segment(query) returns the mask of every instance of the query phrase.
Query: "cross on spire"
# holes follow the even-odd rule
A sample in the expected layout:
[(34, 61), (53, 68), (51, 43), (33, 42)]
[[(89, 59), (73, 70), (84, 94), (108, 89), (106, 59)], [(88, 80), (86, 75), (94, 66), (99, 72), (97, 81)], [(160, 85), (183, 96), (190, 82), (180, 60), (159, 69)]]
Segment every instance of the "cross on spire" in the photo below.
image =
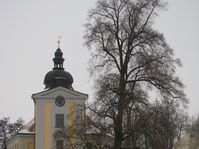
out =
[(59, 49), (60, 47), (60, 41), (61, 43), (60, 39), (61, 41), (61, 36), (58, 36), (58, 42), (57, 40), (58, 46)]

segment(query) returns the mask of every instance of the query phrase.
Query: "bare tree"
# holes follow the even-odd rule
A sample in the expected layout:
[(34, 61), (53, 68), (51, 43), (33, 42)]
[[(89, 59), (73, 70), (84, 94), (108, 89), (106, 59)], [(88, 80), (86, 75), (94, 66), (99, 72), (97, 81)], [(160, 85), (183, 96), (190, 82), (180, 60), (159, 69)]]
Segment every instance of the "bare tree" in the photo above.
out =
[(2, 144), (0, 144), (2, 147), (2, 149), (7, 149), (7, 147), (6, 143), (8, 139), (8, 137), (12, 135), (13, 133), (17, 133), (22, 127), (24, 123), (24, 120), (21, 118), (19, 118), (16, 122), (12, 123), (11, 124), (10, 119), (9, 117), (5, 117), (1, 119), (0, 122), (0, 143)]
[(175, 58), (173, 51), (166, 42), (164, 36), (152, 27), (153, 21), (158, 11), (165, 8), (166, 4), (163, 0), (98, 0), (96, 7), (89, 12), (88, 21), (86, 28), (85, 42), (88, 47), (91, 48), (92, 56), (90, 63), (91, 73), (96, 75), (96, 105), (94, 110), (97, 115), (102, 117), (108, 127), (112, 128), (114, 140), (114, 149), (120, 149), (125, 138), (126, 133), (124, 120), (129, 116), (125, 116), (128, 111), (128, 107), (135, 108), (136, 102), (142, 105), (148, 102), (147, 98), (140, 100), (135, 95), (137, 91), (143, 92), (146, 96), (149, 90), (154, 88), (156, 91), (176, 99), (180, 99), (185, 103), (187, 100), (183, 92), (183, 84), (175, 74), (176, 66), (181, 66), (180, 60)]
[(189, 127), (191, 128), (188, 128), (188, 132), (192, 134), (191, 135), (192, 137), (196, 135), (199, 136), (199, 116), (197, 115), (198, 116), (193, 116), (191, 122), (192, 123), (188, 125), (191, 125)]
[(148, 120), (146, 120), (147, 124), (147, 129), (144, 129), (144, 135), (145, 133), (147, 134), (145, 138), (146, 139), (148, 144), (145, 146), (149, 146), (153, 149), (160, 149), (158, 148), (165, 149), (173, 149), (174, 144), (180, 137), (184, 130), (185, 130), (187, 121), (186, 122), (187, 116), (178, 104), (171, 99), (165, 99), (162, 101), (157, 101), (151, 105), (150, 109), (146, 115), (148, 115)]
[(5, 117), (1, 119), (0, 122), (0, 133), (2, 145), (1, 145), (3, 149), (7, 149), (6, 143), (7, 139), (8, 135), (7, 137), (9, 130), (9, 118), (5, 118)]

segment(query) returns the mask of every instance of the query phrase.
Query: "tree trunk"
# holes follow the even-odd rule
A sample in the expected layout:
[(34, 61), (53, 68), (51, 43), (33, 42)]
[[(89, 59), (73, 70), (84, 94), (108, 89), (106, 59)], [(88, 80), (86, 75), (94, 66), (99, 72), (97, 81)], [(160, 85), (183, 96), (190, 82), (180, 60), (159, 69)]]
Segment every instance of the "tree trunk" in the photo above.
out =
[(114, 145), (114, 149), (120, 149), (122, 144), (122, 137), (123, 139), (122, 132), (122, 124), (123, 114), (123, 110), (121, 107), (119, 110), (118, 108), (118, 113), (116, 122), (115, 127), (115, 136)]
[(121, 149), (122, 144), (123, 140), (122, 124), (124, 111), (125, 101), (125, 83), (124, 78), (123, 76), (125, 75), (121, 74), (120, 85), (120, 97), (118, 103), (118, 113), (116, 118), (115, 131), (114, 149)]

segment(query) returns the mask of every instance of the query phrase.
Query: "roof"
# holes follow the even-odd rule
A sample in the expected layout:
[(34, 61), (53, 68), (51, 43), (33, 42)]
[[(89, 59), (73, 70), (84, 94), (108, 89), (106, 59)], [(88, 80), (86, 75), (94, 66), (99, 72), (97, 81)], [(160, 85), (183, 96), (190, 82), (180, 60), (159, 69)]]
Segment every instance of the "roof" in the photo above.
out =
[(19, 131), (17, 132), (19, 133), (23, 133), (23, 134), (27, 133), (30, 134), (34, 134), (35, 132), (35, 126), (34, 119), (33, 119), (28, 123)]
[(6, 142), (9, 142), (10, 141), (18, 135), (34, 135), (35, 133), (35, 128), (34, 119), (33, 119), (29, 122), (19, 130), (17, 130), (8, 137), (8, 141)]

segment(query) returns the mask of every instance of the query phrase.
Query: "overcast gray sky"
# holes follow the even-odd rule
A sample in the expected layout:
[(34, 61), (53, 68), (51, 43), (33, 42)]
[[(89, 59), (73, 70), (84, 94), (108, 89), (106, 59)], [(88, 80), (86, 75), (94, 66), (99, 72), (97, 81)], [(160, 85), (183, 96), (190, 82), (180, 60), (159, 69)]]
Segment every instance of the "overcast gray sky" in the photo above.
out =
[[(52, 69), (53, 65), (52, 59), (57, 46), (57, 37), (62, 35), (61, 44), (61, 48), (64, 53), (65, 61), (64, 65), (66, 70), (72, 74), (74, 79), (73, 87), (77, 90), (88, 94), (92, 94), (92, 84), (87, 69), (89, 57), (89, 53), (86, 47), (83, 47), (83, 39), (84, 29), (83, 24), (86, 23), (86, 18), (88, 10), (94, 6), (95, 0), (36, 0), (0, 0), (0, 69), (0, 118), (5, 117), (11, 117), (13, 121), (20, 117), (24, 118), (26, 122), (32, 119), (34, 114), (34, 105), (30, 95), (42, 91), (44, 88), (43, 82), (45, 74)], [(188, 112), (192, 115), (199, 113), (199, 97), (198, 90), (199, 78), (198, 80), (199, 72), (198, 66), (199, 64), (199, 28), (199, 0), (169, 0), (169, 4), (168, 11), (162, 11), (156, 21), (155, 28), (164, 34), (169, 45), (174, 49), (176, 56), (182, 60), (183, 64), (183, 68), (178, 69), (178, 74), (182, 79), (186, 86), (185, 91), (190, 101)]]

